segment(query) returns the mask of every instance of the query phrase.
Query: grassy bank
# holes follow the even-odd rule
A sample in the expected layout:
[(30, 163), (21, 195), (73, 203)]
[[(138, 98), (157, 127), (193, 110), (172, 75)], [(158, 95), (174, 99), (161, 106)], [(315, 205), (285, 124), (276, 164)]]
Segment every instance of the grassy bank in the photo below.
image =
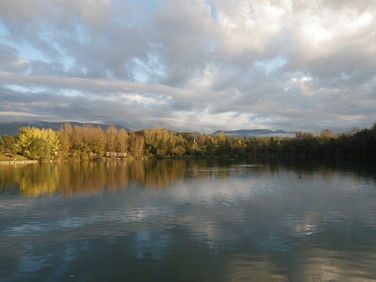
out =
[(3, 154), (0, 153), (0, 161), (28, 161), (29, 159), (23, 156), (17, 154), (13, 156), (7, 156)]

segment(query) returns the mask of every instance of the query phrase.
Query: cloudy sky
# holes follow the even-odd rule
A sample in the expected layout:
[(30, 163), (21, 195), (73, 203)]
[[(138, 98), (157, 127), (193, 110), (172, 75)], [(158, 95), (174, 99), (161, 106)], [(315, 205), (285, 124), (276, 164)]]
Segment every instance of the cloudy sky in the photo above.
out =
[(370, 127), (376, 119), (376, 0), (295, 0), (268, 1), (264, 0), (85, 0), (0, 0), (0, 121), (27, 120), (103, 122), (123, 124), (133, 129), (148, 127), (164, 127), (181, 130), (197, 130), (208, 132), (219, 129), (236, 129), (263, 128), (293, 130), (317, 130), (323, 128), (342, 130), (355, 126)]

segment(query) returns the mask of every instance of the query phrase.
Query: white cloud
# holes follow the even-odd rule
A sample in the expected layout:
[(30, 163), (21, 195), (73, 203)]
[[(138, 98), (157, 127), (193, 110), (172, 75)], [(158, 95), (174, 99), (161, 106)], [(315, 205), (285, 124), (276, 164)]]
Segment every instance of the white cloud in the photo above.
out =
[[(212, 130), (216, 129), (264, 127), (289, 129), (347, 128), (353, 126), (370, 126), (376, 119), (376, 114), (369, 108), (376, 104), (376, 30), (376, 1), (310, 1), (212, 0), (184, 1), (160, 0), (156, 2), (120, 1), (81, 1), (5, 0), (0, 3), (1, 42), (0, 47), (0, 80), (3, 85), (13, 85), (2, 89), (0, 111), (9, 112), (8, 118), (20, 119), (13, 112), (27, 112), (63, 120), (72, 118), (113, 122), (126, 122), (128, 126), (135, 128), (142, 126), (164, 126), (172, 128)], [(48, 103), (38, 107), (41, 96)], [(86, 97), (91, 107), (81, 102)]]

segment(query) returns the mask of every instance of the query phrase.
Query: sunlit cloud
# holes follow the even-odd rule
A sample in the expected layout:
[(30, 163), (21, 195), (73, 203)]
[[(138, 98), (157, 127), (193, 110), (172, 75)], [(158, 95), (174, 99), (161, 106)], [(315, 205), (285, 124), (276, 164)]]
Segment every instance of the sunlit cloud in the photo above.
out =
[[(372, 108), (376, 107), (376, 1), (276, 1), (242, 0), (235, 2), (220, 0), (181, 1), (159, 0), (155, 2), (143, 1), (46, 1), (40, 0), (22, 1), (6, 0), (0, 2), (0, 102), (1, 120), (29, 120), (36, 119), (116, 122), (135, 129), (156, 126), (182, 130), (200, 130), (208, 132), (220, 129), (233, 129), (266, 127), (272, 129), (301, 130), (317, 130), (325, 127), (344, 130), (356, 126), (370, 126), (376, 119), (376, 113)], [(14, 113), (29, 113), (24, 115)]]

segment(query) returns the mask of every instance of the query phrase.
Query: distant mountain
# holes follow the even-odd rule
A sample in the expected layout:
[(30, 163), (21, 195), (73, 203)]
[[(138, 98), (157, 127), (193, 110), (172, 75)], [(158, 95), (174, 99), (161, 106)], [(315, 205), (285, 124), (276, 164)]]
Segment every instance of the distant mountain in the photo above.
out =
[[(78, 127), (86, 126), (99, 127), (103, 129), (106, 129), (112, 125), (108, 124), (92, 123), (68, 122), (57, 122), (35, 121), (29, 121), (31, 122), (23, 121), (19, 121), (15, 122), (6, 122), (0, 123), (0, 135), (16, 135), (21, 127), (25, 127), (50, 128), (54, 130), (60, 129), (63, 124), (68, 123), (74, 126), (80, 126)], [(261, 137), (270, 136), (291, 137), (295, 136), (295, 132), (289, 132), (282, 130), (275, 130), (275, 131), (267, 129), (251, 129), (249, 130), (237, 130), (223, 131), (226, 136), (239, 137)], [(122, 128), (128, 131), (133, 131), (123, 126), (119, 125), (113, 125), (118, 128)], [(210, 135), (216, 136), (220, 134), (223, 130), (218, 130)]]
[[(73, 126), (88, 126), (99, 127), (103, 129), (106, 129), (112, 125), (107, 124), (91, 123), (69, 122), (56, 122), (34, 121), (29, 122), (23, 121), (18, 121), (16, 122), (8, 122), (0, 123), (0, 135), (16, 135), (18, 132), (19, 128), (28, 126), (30, 127), (43, 128), (45, 129), (50, 128), (54, 130), (56, 130), (60, 129), (63, 124), (68, 123), (72, 125)], [(125, 127), (117, 125), (113, 125), (118, 128), (123, 128), (127, 130), (127, 131), (131, 131)]]
[(222, 131), (226, 136), (239, 137), (270, 137), (274, 136), (285, 137), (291, 137), (295, 136), (295, 132), (289, 132), (282, 130), (275, 130), (275, 131), (267, 129), (252, 129), (248, 130), (235, 130), (225, 131), (219, 130), (211, 134), (211, 135), (216, 136), (220, 134)]

